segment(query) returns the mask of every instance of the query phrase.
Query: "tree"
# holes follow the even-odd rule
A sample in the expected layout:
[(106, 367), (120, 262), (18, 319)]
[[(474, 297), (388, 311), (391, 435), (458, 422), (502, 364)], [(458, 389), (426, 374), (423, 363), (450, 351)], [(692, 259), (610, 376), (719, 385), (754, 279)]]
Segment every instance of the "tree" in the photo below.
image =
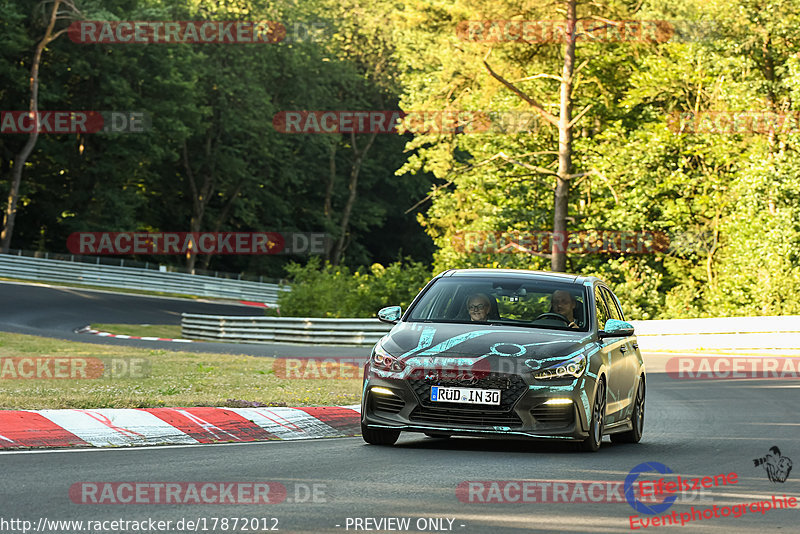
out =
[[(558, 169), (556, 173), (556, 183), (553, 206), (553, 230), (551, 270), (562, 273), (566, 268), (566, 252), (568, 205), (572, 165), (573, 137), (573, 130), (576, 121), (572, 119), (573, 88), (575, 69), (575, 52), (578, 35), (577, 26), (577, 0), (565, 0), (564, 4), (566, 13), (562, 72), (560, 77), (554, 77), (560, 84), (559, 114), (557, 118), (544, 109), (537, 101), (495, 72), (485, 60), (484, 65), (491, 75), (527, 103), (550, 124), (558, 127)], [(587, 106), (578, 118), (584, 114), (592, 106)], [(537, 74), (532, 77), (547, 77), (547, 74)]]
[[(19, 193), (23, 170), (38, 140), (40, 126), (39, 107), (39, 69), (43, 53), (48, 45), (68, 30), (69, 28), (55, 29), (57, 21), (74, 19), (80, 13), (72, 0), (54, 0), (46, 17), (46, 26), (42, 38), (36, 45), (31, 65), (29, 83), (29, 97), (28, 111), (33, 121), (33, 127), (26, 142), (14, 159), (11, 170), (11, 185), (4, 214), (2, 230), (0, 234), (0, 253), (7, 253), (10, 247), (11, 241), (13, 235), (19, 197)], [(43, 7), (50, 2), (43, 2), (39, 5)]]

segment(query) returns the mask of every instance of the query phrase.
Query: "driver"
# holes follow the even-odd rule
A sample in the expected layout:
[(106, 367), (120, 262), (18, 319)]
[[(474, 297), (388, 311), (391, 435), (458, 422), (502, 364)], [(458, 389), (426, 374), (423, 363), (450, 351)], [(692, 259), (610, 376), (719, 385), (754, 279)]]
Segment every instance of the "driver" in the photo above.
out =
[(574, 297), (567, 290), (557, 290), (553, 292), (551, 299), (551, 312), (557, 313), (569, 320), (568, 325), (571, 328), (579, 328), (575, 321), (574, 313), (577, 303)]
[(481, 293), (477, 293), (470, 296), (467, 301), (467, 307), (471, 321), (487, 321), (491, 307), (491, 303), (489, 297), (485, 294)]

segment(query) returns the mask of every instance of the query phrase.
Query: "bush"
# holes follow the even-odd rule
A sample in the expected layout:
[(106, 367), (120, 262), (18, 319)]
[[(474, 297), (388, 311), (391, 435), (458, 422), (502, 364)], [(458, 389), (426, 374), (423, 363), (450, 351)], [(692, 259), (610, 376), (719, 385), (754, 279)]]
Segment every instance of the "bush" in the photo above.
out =
[(318, 257), (314, 257), (305, 266), (292, 262), (285, 268), (291, 281), (291, 291), (279, 294), (279, 303), (282, 316), (307, 317), (359, 318), (374, 317), (380, 308), (392, 305), (400, 305), (405, 309), (432, 276), (428, 268), (421, 263), (408, 259), (392, 263), (386, 267), (377, 263), (364, 272), (360, 270), (353, 273), (345, 266), (322, 265)]

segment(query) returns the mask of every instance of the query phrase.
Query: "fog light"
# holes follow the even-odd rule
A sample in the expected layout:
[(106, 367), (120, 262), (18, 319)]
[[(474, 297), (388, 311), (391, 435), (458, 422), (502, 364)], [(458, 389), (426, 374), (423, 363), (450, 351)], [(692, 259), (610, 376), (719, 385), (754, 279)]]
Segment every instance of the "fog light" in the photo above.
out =
[(373, 393), (383, 395), (394, 395), (393, 391), (387, 388), (379, 387), (373, 387), (369, 390)]
[(572, 399), (566, 398), (555, 398), (549, 400), (544, 403), (546, 405), (561, 405), (572, 404)]

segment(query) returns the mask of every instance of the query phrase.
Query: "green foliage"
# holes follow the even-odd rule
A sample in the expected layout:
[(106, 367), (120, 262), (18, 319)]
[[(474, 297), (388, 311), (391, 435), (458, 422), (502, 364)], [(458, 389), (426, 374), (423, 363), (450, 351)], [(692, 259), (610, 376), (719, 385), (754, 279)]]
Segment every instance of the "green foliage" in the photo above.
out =
[[(580, 121), (574, 141), (572, 190), (569, 199), (569, 231), (600, 230), (664, 232), (673, 244), (666, 253), (635, 256), (612, 254), (569, 255), (567, 272), (600, 275), (614, 287), (628, 316), (635, 319), (722, 315), (797, 314), (800, 299), (797, 294), (800, 255), (797, 177), (800, 160), (798, 134), (746, 132), (734, 135), (677, 132), (668, 128), (669, 114), (686, 111), (740, 111), (798, 113), (800, 5), (791, 1), (768, 2), (768, 6), (749, 0), (673, 0), (654, 2), (578, 2), (578, 17), (675, 21), (688, 30), (665, 43), (578, 43), (576, 62), (582, 66), (575, 79), (573, 111), (593, 107)], [(439, 248), (434, 257), (435, 267), (508, 267), (549, 269), (549, 259), (529, 254), (475, 254), (460, 249), (453, 237), (464, 232), (538, 232), (552, 229), (554, 129), (543, 123), (527, 135), (418, 135), (407, 147), (417, 150), (399, 172), (430, 171), (443, 181), (431, 190), (431, 208), (418, 219)], [(455, 38), (454, 23), (460, 20), (548, 20), (564, 18), (551, 4), (520, 3), (487, 5), (466, 0), (446, 4), (431, 0), (419, 2), (404, 29), (403, 47), (417, 52), (404, 71), (404, 105), (419, 109), (530, 110), (528, 106), (487, 74), (483, 60), (552, 112), (558, 105), (559, 44), (464, 42)]]
[[(552, 43), (490, 43), (462, 40), (455, 30), (459, 22), (473, 20), (562, 20), (563, 2), (320, 0), (305, 2), (162, 0), (83, 0), (78, 5), (88, 20), (266, 20), (321, 22), (326, 28), (323, 39), (274, 45), (79, 45), (63, 36), (49, 44), (41, 66), (40, 109), (45, 110), (146, 110), (153, 118), (153, 131), (142, 135), (41, 135), (25, 169), (13, 246), (63, 252), (67, 236), (74, 231), (185, 231), (199, 218), (202, 230), (327, 232), (339, 239), (356, 147), (364, 147), (367, 135), (293, 135), (277, 133), (270, 122), (276, 111), (382, 109), (529, 112), (533, 109), (487, 73), (484, 60), (551, 112), (557, 110), (562, 47)], [(632, 256), (605, 254), (569, 255), (567, 271), (601, 276), (616, 289), (627, 315), (635, 319), (727, 315), (800, 313), (800, 182), (799, 133), (702, 134), (670, 130), (668, 118), (675, 112), (740, 111), (800, 113), (800, 4), (795, 0), (658, 0), (577, 1), (580, 19), (677, 21), (689, 29), (664, 43), (578, 42), (572, 113), (593, 106), (576, 124), (568, 230), (650, 231), (667, 233), (673, 245), (666, 253)], [(283, 314), (317, 316), (372, 316), (382, 305), (407, 304), (431, 273), (417, 261), (433, 261), (434, 272), (459, 267), (549, 269), (550, 258), (527, 254), (470, 254), (458, 248), (455, 237), (466, 232), (540, 232), (552, 229), (554, 151), (558, 142), (556, 130), (541, 119), (526, 133), (379, 135), (361, 165), (356, 198), (345, 233), (343, 265), (334, 268), (318, 259), (286, 267), (295, 291), (283, 296)], [(7, 0), (0, 7), (0, 110), (25, 110), (32, 48), (41, 36), (42, 4), (25, 0)], [(282, 276), (289, 256), (222, 256), (213, 258), (209, 268)], [(26, 137), (3, 134), (0, 138), (0, 198), (6, 198), (11, 163)], [(210, 179), (207, 195), (193, 194), (191, 175), (198, 184)], [(138, 259), (177, 263), (179, 257)]]
[(287, 268), (293, 290), (280, 294), (279, 303), (282, 316), (319, 317), (374, 317), (379, 309), (391, 305), (400, 305), (405, 309), (432, 276), (427, 266), (408, 258), (386, 266), (376, 263), (367, 270), (350, 271), (346, 266), (334, 266), (328, 263), (323, 266), (316, 257), (305, 265), (290, 263)]
[[(399, 96), (387, 41), (373, 39), (375, 28), (381, 29), (380, 12), (361, 6), (358, 19), (348, 19), (347, 6), (330, 1), (278, 4), (256, 0), (214, 2), (147, 0), (84, 0), (76, 3), (88, 20), (276, 20), (291, 25), (318, 22), (327, 28), (321, 39), (279, 44), (78, 44), (63, 35), (48, 45), (40, 69), (40, 110), (142, 110), (152, 117), (152, 130), (142, 134), (41, 135), (24, 171), (13, 247), (65, 252), (67, 235), (77, 231), (190, 231), (194, 221), (201, 231), (240, 231), (327, 232), (338, 238), (340, 217), (349, 194), (347, 179), (352, 156), (350, 135), (283, 134), (273, 128), (272, 117), (280, 110), (322, 110), (393, 109)], [(412, 215), (403, 212), (426, 192), (430, 180), (423, 174), (398, 181), (393, 172), (402, 165), (404, 137), (382, 134), (365, 157), (348, 231), (344, 263), (353, 266), (379, 261), (386, 263), (411, 253), (417, 261), (428, 259), (433, 246)], [(33, 46), (42, 34), (40, 2), (7, 0), (0, 7), (0, 110), (19, 110), (28, 107), (27, 83)], [(214, 256), (208, 266), (199, 258), (197, 267), (280, 277), (290, 256)], [(11, 162), (27, 139), (24, 135), (0, 135), (0, 198), (6, 199)], [(335, 149), (336, 174), (332, 185), (330, 214), (323, 213), (332, 144)], [(183, 261), (182, 256), (137, 257), (138, 260), (177, 264)], [(392, 228), (399, 232), (396, 240), (375, 239)], [(57, 32), (72, 21), (58, 21)], [(192, 192), (192, 175), (199, 192)], [(360, 147), (366, 134), (356, 136)]]

